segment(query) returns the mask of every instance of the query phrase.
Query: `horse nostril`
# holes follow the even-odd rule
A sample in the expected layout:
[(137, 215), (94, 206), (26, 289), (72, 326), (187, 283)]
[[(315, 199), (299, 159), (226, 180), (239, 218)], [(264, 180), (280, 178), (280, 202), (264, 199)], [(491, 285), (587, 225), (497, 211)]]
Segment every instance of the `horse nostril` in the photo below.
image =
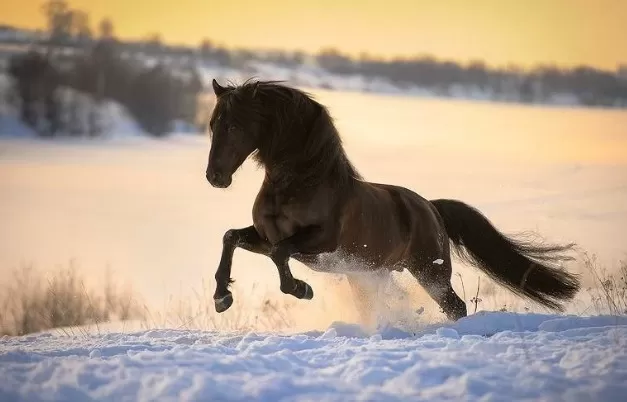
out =
[(222, 173), (216, 172), (207, 172), (206, 175), (207, 180), (212, 184), (219, 184), (223, 182), (224, 175)]

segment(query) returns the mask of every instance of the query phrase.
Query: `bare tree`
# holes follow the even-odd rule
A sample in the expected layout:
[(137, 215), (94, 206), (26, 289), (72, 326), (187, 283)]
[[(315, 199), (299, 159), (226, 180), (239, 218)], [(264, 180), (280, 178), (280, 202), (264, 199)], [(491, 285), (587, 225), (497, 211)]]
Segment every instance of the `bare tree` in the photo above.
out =
[(70, 11), (71, 15), (71, 34), (81, 40), (88, 39), (92, 38), (92, 33), (89, 22), (89, 17), (87, 13), (81, 10), (74, 10)]
[(100, 22), (99, 27), (99, 31), (100, 39), (113, 39), (115, 35), (115, 32), (113, 23), (109, 18), (105, 18)]
[(52, 40), (62, 40), (66, 39), (71, 35), (72, 21), (72, 13), (66, 1), (62, 0), (47, 0), (42, 7), (44, 13), (47, 21), (47, 30)]

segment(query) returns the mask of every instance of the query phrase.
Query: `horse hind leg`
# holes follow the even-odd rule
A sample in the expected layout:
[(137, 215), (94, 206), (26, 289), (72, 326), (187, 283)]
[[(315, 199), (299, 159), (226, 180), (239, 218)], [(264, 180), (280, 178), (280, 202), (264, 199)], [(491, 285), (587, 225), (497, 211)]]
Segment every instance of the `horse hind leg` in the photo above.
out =
[(454, 291), (451, 284), (452, 268), (450, 253), (446, 251), (445, 255), (437, 256), (433, 258), (416, 258), (409, 264), (408, 269), (433, 300), (439, 305), (450, 321), (455, 321), (466, 316), (467, 314), (466, 304)]

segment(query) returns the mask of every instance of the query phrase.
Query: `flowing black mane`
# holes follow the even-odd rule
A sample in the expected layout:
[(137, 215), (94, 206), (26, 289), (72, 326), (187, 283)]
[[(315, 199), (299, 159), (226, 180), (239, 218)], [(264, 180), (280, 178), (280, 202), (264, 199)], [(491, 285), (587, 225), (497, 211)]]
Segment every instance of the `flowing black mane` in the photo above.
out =
[(283, 85), (276, 81), (248, 81), (239, 86), (231, 85), (226, 87), (226, 91), (219, 99), (215, 110), (227, 114), (233, 121), (242, 123), (251, 121), (261, 124), (263, 131), (260, 139), (258, 150), (254, 156), (255, 160), (266, 168), (270, 175), (279, 180), (285, 180), (301, 186), (314, 186), (324, 179), (332, 178), (335, 185), (348, 185), (361, 177), (349, 160), (343, 148), (340, 136), (326, 108), (305, 92)]

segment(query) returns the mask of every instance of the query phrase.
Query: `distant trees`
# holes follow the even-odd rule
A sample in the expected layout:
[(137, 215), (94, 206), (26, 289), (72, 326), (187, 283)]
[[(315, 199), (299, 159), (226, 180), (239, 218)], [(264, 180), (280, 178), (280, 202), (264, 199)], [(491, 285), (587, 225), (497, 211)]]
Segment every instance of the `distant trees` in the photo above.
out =
[(162, 45), (162, 41), (161, 36), (159, 33), (152, 33), (148, 35), (144, 41), (144, 44), (147, 50), (157, 51), (161, 49)]
[(490, 77), (486, 66), (484, 62), (480, 61), (472, 61), (469, 65), (466, 70), (466, 76), (468, 81), (473, 84), (481, 90), (485, 90), (489, 87), (490, 83)]
[[(82, 10), (70, 8), (68, 2), (64, 0), (47, 0), (41, 8), (46, 20), (46, 28), (51, 42), (59, 44), (72, 40), (79, 42), (86, 42), (90, 40), (95, 36), (91, 26), (88, 13)], [(99, 22), (98, 31), (101, 39), (114, 39), (114, 26), (110, 19), (106, 18)]]
[(105, 18), (100, 22), (99, 27), (99, 31), (100, 39), (103, 40), (110, 40), (114, 38), (115, 34), (114, 26), (112, 21), (107, 18)]
[(212, 42), (208, 39), (206, 38), (201, 41), (201, 43), (199, 47), (199, 55), (204, 58), (205, 57), (210, 57), (213, 49), (214, 48)]
[(214, 46), (210, 40), (205, 38), (201, 42), (198, 49), (198, 53), (201, 60), (206, 62), (210, 61), (220, 65), (230, 65), (231, 61), (231, 56), (229, 52), (224, 49)]
[(103, 132), (102, 107), (104, 101), (113, 100), (125, 106), (138, 123), (146, 132), (156, 136), (162, 136), (170, 132), (174, 120), (183, 120), (192, 125), (196, 122), (197, 100), (203, 84), (194, 68), (179, 68), (176, 74), (169, 66), (162, 64), (147, 68), (143, 63), (122, 59), (113, 41), (98, 41), (96, 45), (75, 57), (69, 67), (62, 71), (55, 67), (52, 59), (44, 54), (33, 51), (16, 57), (11, 60), (10, 70), (20, 99), (20, 115), (22, 120), (43, 136), (52, 136), (60, 134), (96, 136)]
[(159, 64), (151, 68), (144, 69), (138, 73), (131, 85), (130, 97), (126, 103), (129, 110), (146, 131), (156, 136), (163, 136), (171, 130), (171, 123), (176, 119), (184, 120), (191, 124), (194, 123), (196, 110), (197, 96), (201, 89), (195, 77), (183, 78), (174, 77), (164, 65)]
[(346, 74), (356, 72), (355, 64), (350, 58), (340, 54), (337, 50), (333, 49), (324, 49), (317, 55), (316, 59), (319, 66), (328, 71), (339, 74)]
[(80, 10), (71, 11), (71, 25), (70, 32), (73, 37), (80, 41), (88, 40), (92, 38), (92, 31), (90, 27), (89, 18), (88, 14), (85, 12)]
[(97, 86), (89, 87), (83, 79), (81, 70), (60, 71), (54, 64), (50, 56), (35, 51), (31, 51), (11, 59), (9, 72), (14, 79), (15, 86), (19, 101), (18, 106), (21, 120), (42, 136), (51, 137), (63, 134), (75, 136), (98, 136), (103, 129), (100, 118), (99, 102), (88, 94), (97, 92)]
[(48, 0), (43, 4), (42, 9), (46, 17), (47, 29), (51, 40), (58, 41), (66, 40), (71, 36), (72, 18), (72, 13), (66, 1), (62, 0)]
[(28, 125), (45, 136), (53, 136), (59, 129), (60, 121), (59, 102), (57, 90), (60, 84), (60, 74), (53, 66), (48, 58), (36, 52), (29, 52), (11, 60), (8, 73), (14, 78), (19, 99), (19, 111), (21, 119)]
[[(81, 10), (70, 8), (65, 0), (49, 0), (41, 7), (46, 18), (49, 41), (48, 47), (38, 51), (33, 49), (24, 54), (19, 54), (10, 60), (9, 73), (13, 79), (21, 119), (44, 137), (62, 134), (96, 136), (103, 132), (102, 110), (107, 99), (123, 104), (146, 132), (156, 136), (163, 136), (171, 130), (173, 122), (178, 119), (186, 121), (191, 125), (196, 122), (197, 98), (203, 87), (197, 72), (192, 66), (177, 67), (159, 63), (155, 66), (147, 66), (143, 60), (122, 57), (123, 44), (116, 42), (113, 22), (103, 18), (98, 27), (99, 40), (94, 40), (88, 14)], [(161, 49), (162, 42), (159, 34), (151, 34), (145, 44), (151, 49)], [(71, 57), (53, 49), (68, 43), (79, 45)]]
[[(124, 104), (147, 131), (159, 136), (167, 131), (168, 121), (178, 119), (195, 122), (196, 101), (203, 86), (194, 65), (198, 63), (232, 67), (252, 76), (257, 73), (257, 63), (262, 62), (294, 69), (312, 61), (325, 71), (342, 76), (358, 76), (366, 82), (384, 79), (397, 88), (421, 88), (443, 96), (478, 95), (491, 100), (538, 103), (573, 100), (588, 106), (627, 106), (627, 67), (611, 72), (582, 66), (568, 69), (548, 65), (526, 70), (513, 66), (498, 68), (488, 66), (479, 59), (466, 64), (436, 59), (429, 54), (385, 60), (365, 53), (353, 58), (333, 48), (326, 48), (314, 55), (307, 55), (302, 52), (272, 51), (230, 50), (205, 38), (196, 47), (176, 46), (165, 44), (159, 33), (153, 33), (138, 41), (116, 41), (113, 21), (105, 17), (93, 30), (87, 13), (70, 7), (65, 0), (47, 0), (42, 9), (46, 19), (48, 41), (40, 41), (49, 48), (42, 52), (38, 62), (32, 53), (23, 59), (15, 58), (12, 73), (22, 99), (22, 117), (34, 125), (36, 110), (51, 114), (59, 105), (58, 86), (69, 87), (93, 96), (96, 103), (111, 99)], [(71, 52), (54, 51), (64, 46)], [(60, 125), (50, 123), (47, 130)]]
[(480, 61), (474, 61), (465, 66), (451, 61), (440, 61), (428, 56), (422, 56), (411, 58), (400, 58), (390, 61), (386, 61), (363, 54), (356, 60), (333, 49), (325, 49), (316, 55), (317, 65), (329, 72), (342, 75), (357, 74), (370, 78), (384, 77), (400, 87), (415, 86), (432, 90), (442, 95), (448, 95), (453, 87), (475, 88), (488, 93), (496, 100), (513, 100), (529, 103), (550, 101), (552, 96), (572, 94), (583, 104), (591, 106), (595, 105), (608, 106), (618, 104), (627, 105), (627, 81), (618, 73), (614, 74), (589, 67), (580, 67), (569, 69), (561, 69), (554, 66), (542, 66), (530, 71), (524, 71), (514, 66), (503, 68), (490, 68)]
[(71, 38), (80, 41), (91, 39), (92, 35), (92, 31), (90, 26), (88, 14), (81, 10), (74, 10), (70, 8), (65, 0), (48, 0), (43, 4), (42, 9), (46, 19), (47, 30), (52, 43), (57, 43), (69, 40)]

